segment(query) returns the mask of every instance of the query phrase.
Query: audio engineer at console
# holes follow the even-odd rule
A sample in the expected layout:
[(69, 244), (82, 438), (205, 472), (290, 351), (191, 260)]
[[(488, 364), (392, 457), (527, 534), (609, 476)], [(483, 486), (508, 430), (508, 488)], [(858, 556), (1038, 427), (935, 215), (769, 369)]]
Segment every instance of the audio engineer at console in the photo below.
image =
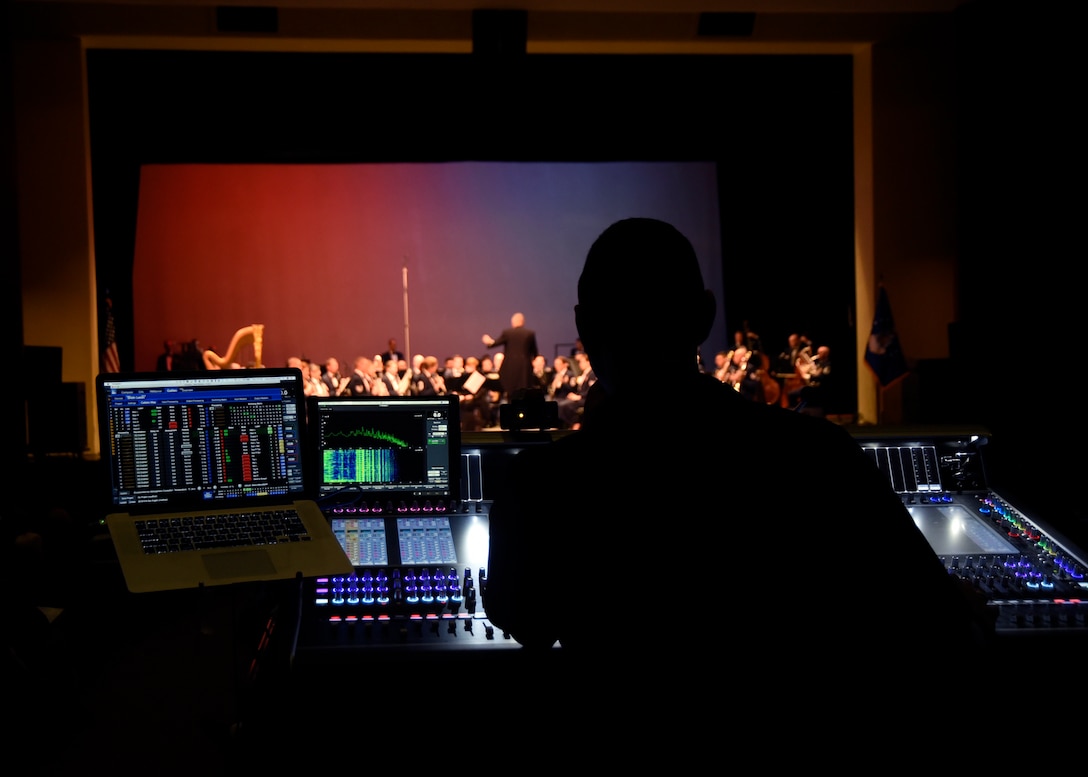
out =
[[(758, 679), (747, 693), (770, 697), (761, 678), (774, 677), (776, 688), (787, 688), (789, 701), (882, 697), (891, 681), (915, 694), (966, 651), (989, 651), (991, 630), (961, 583), (947, 572), (893, 489), (845, 428), (822, 419), (751, 401), (698, 369), (697, 354), (717, 315), (715, 295), (705, 287), (693, 244), (670, 223), (633, 217), (610, 225), (591, 245), (577, 285), (576, 328), (599, 378), (587, 401), (582, 430), (543, 446), (528, 446), (517, 457), (491, 508), (489, 574), (483, 602), (493, 623), (528, 649), (561, 649), (564, 660), (587, 661), (596, 680), (613, 669), (618, 683), (639, 665), (639, 687), (653, 675), (668, 685), (738, 693), (745, 677)], [(667, 425), (657, 426), (637, 382), (629, 382), (629, 369), (647, 353), (655, 353), (656, 367), (671, 376), (684, 401), (674, 402)], [(542, 497), (563, 483), (563, 507)], [(643, 656), (642, 664), (613, 660), (618, 651)]]

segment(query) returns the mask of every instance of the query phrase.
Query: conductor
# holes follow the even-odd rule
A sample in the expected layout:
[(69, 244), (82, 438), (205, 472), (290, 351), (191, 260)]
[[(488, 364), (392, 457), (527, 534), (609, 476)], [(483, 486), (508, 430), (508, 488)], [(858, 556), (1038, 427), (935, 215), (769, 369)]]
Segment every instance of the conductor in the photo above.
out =
[(533, 370), (532, 361), (538, 354), (538, 349), (535, 331), (526, 327), (524, 313), (518, 312), (512, 315), (509, 328), (503, 330), (497, 339), (486, 333), (481, 338), (484, 345), (490, 348), (498, 346), (504, 346), (504, 357), (499, 372), (500, 379), (506, 398), (515, 398), (526, 390), (537, 385)]

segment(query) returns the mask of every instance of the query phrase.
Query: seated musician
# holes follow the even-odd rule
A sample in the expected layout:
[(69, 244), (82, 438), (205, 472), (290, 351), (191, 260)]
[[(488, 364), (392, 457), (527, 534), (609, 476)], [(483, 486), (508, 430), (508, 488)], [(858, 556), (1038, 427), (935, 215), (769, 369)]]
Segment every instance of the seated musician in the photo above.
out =
[[(757, 369), (758, 355), (741, 344), (734, 349), (732, 358), (725, 372), (725, 378), (723, 382), (731, 384), (746, 400), (764, 402), (764, 389)], [(753, 366), (751, 370), (747, 369), (751, 361)], [(752, 358), (757, 360), (752, 362)]]
[(803, 384), (788, 392), (791, 409), (799, 410), (804, 409), (822, 410), (825, 406), (829, 390), (829, 382), (831, 378), (831, 356), (829, 346), (822, 345), (817, 348), (816, 355), (808, 360), (803, 357), (798, 360), (797, 369), (803, 380)]
[(789, 374), (794, 372), (799, 359), (806, 361), (811, 357), (811, 344), (808, 338), (796, 333), (790, 333), (787, 339), (787, 348), (778, 355), (775, 368), (776, 372), (780, 374)]

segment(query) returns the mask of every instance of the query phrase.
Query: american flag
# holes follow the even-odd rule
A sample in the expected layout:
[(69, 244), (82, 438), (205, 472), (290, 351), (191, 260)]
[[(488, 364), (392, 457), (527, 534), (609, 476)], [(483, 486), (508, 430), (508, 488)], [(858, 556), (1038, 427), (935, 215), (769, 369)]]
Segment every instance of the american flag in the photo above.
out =
[(112, 300), (107, 290), (105, 301), (106, 312), (105, 345), (101, 354), (101, 371), (107, 373), (115, 373), (120, 372), (120, 362), (116, 338), (115, 323), (112, 308)]

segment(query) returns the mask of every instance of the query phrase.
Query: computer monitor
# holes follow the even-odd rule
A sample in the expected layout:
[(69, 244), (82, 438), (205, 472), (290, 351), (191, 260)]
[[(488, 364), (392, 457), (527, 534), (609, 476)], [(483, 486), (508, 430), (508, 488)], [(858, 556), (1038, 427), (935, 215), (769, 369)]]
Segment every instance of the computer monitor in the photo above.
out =
[(317, 498), (323, 507), (348, 504), (376, 512), (450, 509), (460, 498), (460, 415), (457, 395), (428, 397), (366, 397), (352, 398), (310, 397), (308, 407), (311, 448), (310, 458)]

